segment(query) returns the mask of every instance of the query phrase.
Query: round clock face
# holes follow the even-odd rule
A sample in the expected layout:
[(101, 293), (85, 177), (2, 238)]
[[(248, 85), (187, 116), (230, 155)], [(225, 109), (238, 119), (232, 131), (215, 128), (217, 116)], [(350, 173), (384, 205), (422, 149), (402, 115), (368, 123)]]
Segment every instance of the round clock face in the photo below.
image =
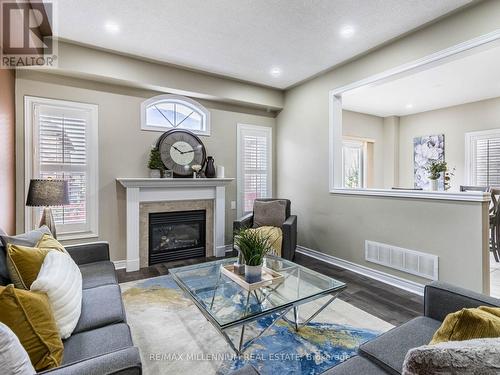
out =
[(192, 165), (199, 165), (204, 166), (206, 155), (205, 147), (199, 138), (195, 135), (187, 131), (181, 130), (170, 130), (162, 135), (159, 139), (157, 145), (161, 155), (161, 158), (166, 168), (172, 170), (176, 176), (186, 177), (193, 175)]

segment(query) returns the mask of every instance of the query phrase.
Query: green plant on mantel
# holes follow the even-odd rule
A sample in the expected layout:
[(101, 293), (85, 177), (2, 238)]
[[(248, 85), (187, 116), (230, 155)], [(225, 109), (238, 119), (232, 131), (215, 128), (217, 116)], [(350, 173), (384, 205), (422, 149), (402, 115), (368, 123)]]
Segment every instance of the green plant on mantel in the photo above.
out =
[(246, 228), (239, 231), (235, 236), (234, 242), (239, 249), (245, 261), (245, 264), (249, 266), (259, 266), (263, 264), (264, 257), (270, 252), (271, 248), (269, 241), (269, 236), (265, 236), (257, 232), (257, 231)]
[(161, 159), (160, 151), (157, 147), (153, 147), (150, 152), (149, 160), (147, 165), (149, 169), (156, 169), (161, 171), (162, 173), (165, 169), (165, 167)]

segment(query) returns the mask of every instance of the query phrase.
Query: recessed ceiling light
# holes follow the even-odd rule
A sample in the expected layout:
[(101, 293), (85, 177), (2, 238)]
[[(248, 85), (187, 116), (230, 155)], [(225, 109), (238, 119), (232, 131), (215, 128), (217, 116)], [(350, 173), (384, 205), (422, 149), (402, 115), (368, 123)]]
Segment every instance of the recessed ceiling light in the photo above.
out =
[(278, 77), (280, 76), (282, 72), (280, 68), (278, 67), (274, 67), (270, 70), (270, 74), (274, 77)]
[(413, 108), (413, 104), (409, 103), (411, 104), (407, 104), (406, 107), (406, 109), (412, 109)]
[(117, 33), (120, 31), (120, 27), (117, 23), (109, 21), (107, 22), (106, 22), (104, 26), (106, 30), (110, 33), (116, 34)]
[(346, 38), (348, 38), (354, 35), (355, 31), (355, 29), (354, 27), (350, 25), (345, 25), (347, 26), (343, 26), (340, 30), (340, 35)]

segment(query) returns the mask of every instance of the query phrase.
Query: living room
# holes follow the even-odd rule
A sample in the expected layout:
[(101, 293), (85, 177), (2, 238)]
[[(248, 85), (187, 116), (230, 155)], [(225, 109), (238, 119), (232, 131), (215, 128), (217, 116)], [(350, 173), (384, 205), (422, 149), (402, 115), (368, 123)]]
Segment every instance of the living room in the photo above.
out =
[(500, 3), (496, 1), (322, 1), (308, 4), (301, 1), (252, 2), (152, 1), (145, 9), (139, 1), (2, 1), (2, 5), (2, 58), (0, 102), (2, 146), (0, 297), (1, 367), (9, 373), (100, 374), (212, 373), (216, 374), (365, 374), (498, 373), (500, 294), (500, 217), (498, 207), (498, 91)]

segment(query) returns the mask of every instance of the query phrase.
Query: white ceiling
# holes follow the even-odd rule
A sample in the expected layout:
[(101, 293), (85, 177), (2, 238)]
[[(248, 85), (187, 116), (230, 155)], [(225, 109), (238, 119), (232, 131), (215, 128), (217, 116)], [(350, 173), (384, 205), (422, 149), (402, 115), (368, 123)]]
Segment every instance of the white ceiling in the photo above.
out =
[[(278, 88), (285, 88), (290, 86), (465, 5), (471, 0), (231, 0), (58, 0), (58, 25), (56, 33), (62, 38), (94, 46), (253, 82)], [(348, 38), (341, 36), (341, 29), (347, 26), (352, 27), (356, 31)], [(109, 33), (104, 25), (111, 22), (119, 26), (120, 32)], [(281, 75), (274, 78), (269, 72), (274, 68), (279, 68)]]
[(394, 115), (401, 116), (493, 98), (500, 97), (500, 48), (497, 43), (461, 54), (441, 64), (397, 79), (372, 86), (365, 86), (345, 93), (342, 97), (343, 109), (370, 114), (383, 117)]

